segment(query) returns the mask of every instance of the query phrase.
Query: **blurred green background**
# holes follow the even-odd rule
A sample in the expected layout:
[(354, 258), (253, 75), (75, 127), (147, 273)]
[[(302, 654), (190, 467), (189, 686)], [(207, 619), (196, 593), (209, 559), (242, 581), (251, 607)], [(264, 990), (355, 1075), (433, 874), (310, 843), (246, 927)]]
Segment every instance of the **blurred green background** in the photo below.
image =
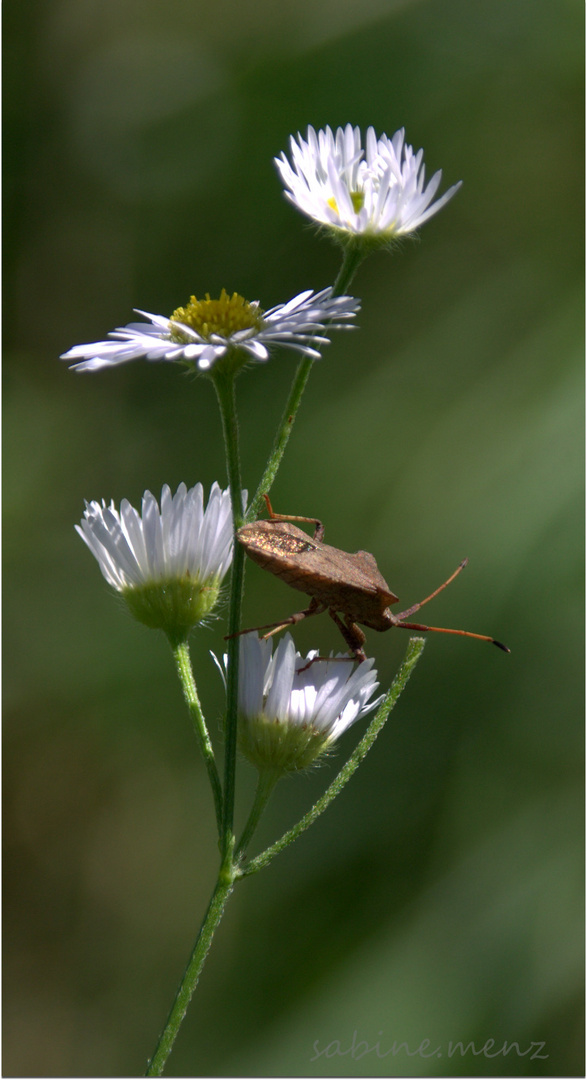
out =
[[(73, 531), (86, 498), (139, 499), (144, 489), (225, 478), (219, 422), (210, 384), (185, 380), (172, 365), (137, 363), (99, 374), (76, 375), (57, 359), (60, 352), (130, 320), (133, 306), (166, 314), (194, 293), (236, 290), (267, 307), (334, 281), (340, 257), (285, 201), (272, 162), (297, 129), (350, 122), (390, 134), (405, 124), (408, 142), (424, 148), (429, 173), (442, 166), (445, 187), (462, 178), (463, 189), (414, 241), (367, 261), (353, 284), (363, 303), (360, 333), (337, 336), (315, 369), (272, 499), (278, 511), (321, 516), (330, 544), (375, 552), (381, 571), (406, 605), (428, 594), (467, 554), (468, 570), (434, 605), (432, 622), (494, 634), (513, 649), (510, 657), (477, 642), (431, 635), (416, 675), (373, 752), (328, 814), (266, 871), (242, 885), (232, 899), (168, 1069), (169, 1075), (583, 1075), (582, 833), (583, 7), (579, 0), (222, 0), (211, 6), (196, 0), (32, 0), (4, 3), (5, 79), (5, 724), (4, 1075), (103, 1076), (142, 1074), (190, 949), (217, 871), (211, 799), (164, 639), (130, 621)], [(245, 482), (255, 488), (296, 362), (283, 352), (238, 380)], [(298, 819), (348, 755), (360, 732), (352, 730), (328, 766), (281, 784), (258, 834), (259, 849)], [(246, 625), (277, 619), (295, 609), (296, 596), (252, 566), (247, 576)], [(194, 664), (214, 736), (223, 707), (221, 684), (207, 650), (222, 651), (223, 621), (194, 637)], [(385, 688), (407, 646), (407, 635), (368, 635)], [(340, 648), (334, 626), (324, 617), (296, 630), (298, 648)], [(447, 1056), (448, 1043), (490, 1040), (515, 1045), (508, 1055)], [(385, 1053), (396, 1040), (413, 1053), (350, 1055), (353, 1035)], [(246, 813), (255, 774), (241, 764), (239, 819)], [(414, 1055), (424, 1038), (443, 1055)]]

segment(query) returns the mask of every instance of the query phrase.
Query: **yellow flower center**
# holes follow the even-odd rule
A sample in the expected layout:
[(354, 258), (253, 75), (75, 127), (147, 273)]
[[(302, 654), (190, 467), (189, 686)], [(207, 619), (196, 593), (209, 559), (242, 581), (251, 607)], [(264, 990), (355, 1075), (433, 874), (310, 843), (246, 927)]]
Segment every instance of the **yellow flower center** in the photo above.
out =
[[(251, 329), (260, 330), (263, 326), (262, 312), (258, 304), (250, 303), (235, 292), (230, 297), (223, 288), (219, 299), (211, 299), (209, 292), (204, 300), (199, 300), (193, 295), (186, 307), (180, 307), (175, 310), (170, 318), (170, 322), (182, 323), (192, 328), (204, 339), (209, 339), (211, 335), (218, 335), (227, 338), (238, 331)], [(172, 340), (184, 343), (190, 340), (180, 327), (170, 326)]]
[[(364, 193), (361, 191), (350, 191), (350, 196), (355, 213), (358, 213), (362, 208), (364, 204)], [(328, 198), (328, 204), (336, 213), (340, 215), (340, 212), (336, 201), (334, 197)]]

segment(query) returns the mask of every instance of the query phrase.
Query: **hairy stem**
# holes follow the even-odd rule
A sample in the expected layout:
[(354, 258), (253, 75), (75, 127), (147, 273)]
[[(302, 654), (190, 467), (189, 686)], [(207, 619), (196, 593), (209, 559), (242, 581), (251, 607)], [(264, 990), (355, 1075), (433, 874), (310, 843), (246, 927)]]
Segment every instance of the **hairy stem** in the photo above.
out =
[(213, 893), (190, 958), (167, 1020), (147, 1069), (146, 1076), (160, 1076), (171, 1052), (180, 1027), (197, 984), (216, 929), (222, 917), (226, 903), (234, 887), (234, 869), (231, 849), (221, 868), (216, 886)]
[[(263, 495), (269, 493), (281, 463), (293, 426), (302, 397), (315, 360), (310, 357), (304, 357), (300, 362), (295, 374), (287, 401), (266, 467), (254, 497), (251, 502), (246, 517), (247, 522), (255, 520), (263, 506)], [(364, 253), (359, 246), (350, 244), (345, 247), (343, 261), (332, 291), (334, 297), (344, 295), (348, 289), (357, 269), (364, 257)]]
[(183, 641), (176, 645), (172, 645), (173, 653), (180, 681), (206, 767), (213, 793), (217, 825), (220, 834), (222, 826), (222, 807), (223, 801), (221, 785), (213, 750), (196, 688), (187, 641)]
[(234, 534), (234, 548), (231, 575), (228, 638), (227, 703), (225, 733), (224, 798), (222, 832), (223, 851), (225, 856), (234, 842), (233, 830), (237, 739), (238, 676), (239, 641), (236, 635), (240, 628), (241, 611), (244, 577), (244, 550), (236, 539), (236, 531), (244, 522), (243, 515), (238, 423), (236, 410), (234, 377), (232, 373), (218, 373), (213, 379), (219, 403), (222, 420), (228, 476), (231, 495)]
[(258, 823), (281, 773), (268, 770), (260, 772), (254, 801), (246, 824), (236, 849), (235, 858), (244, 853), (256, 829)]

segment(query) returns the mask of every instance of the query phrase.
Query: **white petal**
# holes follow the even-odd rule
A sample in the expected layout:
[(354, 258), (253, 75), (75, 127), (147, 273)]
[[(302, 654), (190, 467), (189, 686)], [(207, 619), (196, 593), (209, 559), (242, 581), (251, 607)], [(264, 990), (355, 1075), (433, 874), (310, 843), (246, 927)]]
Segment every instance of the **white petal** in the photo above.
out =
[(166, 484), (161, 493), (160, 510), (156, 499), (148, 490), (144, 493), (141, 514), (126, 500), (122, 500), (120, 510), (93, 502), (88, 504), (78, 532), (95, 556), (106, 579), (118, 590), (155, 581), (180, 579), (187, 575), (193, 580), (219, 582), (230, 566), (233, 542), (230, 492), (221, 490), (216, 483), (212, 487), (207, 510), (203, 511), (203, 491), (201, 483), (188, 490), (185, 484), (180, 484), (174, 496)]
[[(403, 128), (390, 139), (385, 134), (378, 139), (372, 126), (366, 132), (366, 155), (362, 151), (360, 131), (348, 124), (344, 129), (339, 128), (334, 136), (329, 128), (317, 133), (309, 128), (307, 143), (298, 135), (298, 141), (291, 140), (291, 164), (283, 153), (276, 162), (288, 198), (303, 213), (320, 223), (344, 229), (351, 233), (381, 234), (383, 238), (410, 233), (444, 206), (457, 189), (457, 184), (436, 202), (432, 202), (440, 180), (438, 172), (424, 191), (425, 175), (422, 149), (415, 154), (412, 147), (405, 144)], [(355, 212), (352, 196), (359, 192), (363, 193), (363, 206)], [(333, 210), (332, 199), (338, 208)]]
[(279, 643), (275, 656), (273, 680), (270, 688), (265, 707), (265, 713), (269, 719), (276, 719), (284, 722), (288, 720), (290, 697), (292, 689), (295, 667), (295, 647), (291, 638), (288, 633)]

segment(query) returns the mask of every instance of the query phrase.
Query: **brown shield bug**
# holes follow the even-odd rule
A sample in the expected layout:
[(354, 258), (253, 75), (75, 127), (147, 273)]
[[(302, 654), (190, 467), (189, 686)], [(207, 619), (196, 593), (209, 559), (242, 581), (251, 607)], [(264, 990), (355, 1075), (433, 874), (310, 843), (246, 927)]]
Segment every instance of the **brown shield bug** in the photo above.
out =
[[(252, 560), (298, 590), (312, 597), (309, 606), (278, 623), (269, 624), (251, 629), (271, 631), (267, 637), (310, 616), (327, 611), (338, 627), (355, 660), (361, 662), (367, 658), (363, 649), (365, 636), (358, 624), (382, 632), (394, 627), (425, 632), (431, 631), (454, 634), (491, 642), (506, 653), (510, 651), (506, 646), (489, 636), (461, 630), (432, 626), (405, 621), (450, 584), (467, 564), (464, 559), (450, 577), (422, 601), (397, 614), (391, 613), (390, 606), (399, 601), (382, 576), (373, 555), (364, 551), (348, 553), (323, 543), (324, 525), (316, 518), (274, 514), (269, 498), (265, 495), (269, 518), (242, 526), (237, 532), (237, 539)], [(291, 522), (307, 522), (315, 525), (313, 538)]]

